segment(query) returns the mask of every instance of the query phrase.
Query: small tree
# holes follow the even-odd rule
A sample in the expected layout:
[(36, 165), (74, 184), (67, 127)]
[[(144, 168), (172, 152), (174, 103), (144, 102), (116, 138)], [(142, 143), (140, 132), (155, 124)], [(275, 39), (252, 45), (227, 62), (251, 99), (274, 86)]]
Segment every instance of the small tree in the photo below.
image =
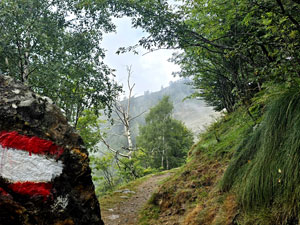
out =
[(150, 109), (150, 111), (146, 117), (146, 125), (140, 128), (140, 134), (137, 138), (137, 145), (145, 150), (148, 158), (150, 162), (151, 167), (165, 169), (169, 169), (180, 166), (185, 160), (187, 152), (190, 148), (193, 143), (193, 136), (191, 131), (187, 129), (185, 125), (180, 121), (176, 120), (172, 118), (173, 104), (169, 101), (169, 96), (165, 96), (157, 105)]

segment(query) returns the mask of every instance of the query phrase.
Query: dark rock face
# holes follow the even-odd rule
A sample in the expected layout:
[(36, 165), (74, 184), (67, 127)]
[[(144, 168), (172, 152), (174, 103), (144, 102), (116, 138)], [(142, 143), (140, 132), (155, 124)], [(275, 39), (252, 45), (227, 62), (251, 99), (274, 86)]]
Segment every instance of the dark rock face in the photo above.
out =
[(88, 154), (81, 138), (68, 124), (60, 109), (53, 104), (50, 99), (36, 95), (27, 87), (9, 77), (0, 75), (0, 225), (7, 225), (22, 224), (27, 225), (51, 224), (60, 225), (103, 224), (100, 214), (100, 208), (94, 191), (89, 164)]

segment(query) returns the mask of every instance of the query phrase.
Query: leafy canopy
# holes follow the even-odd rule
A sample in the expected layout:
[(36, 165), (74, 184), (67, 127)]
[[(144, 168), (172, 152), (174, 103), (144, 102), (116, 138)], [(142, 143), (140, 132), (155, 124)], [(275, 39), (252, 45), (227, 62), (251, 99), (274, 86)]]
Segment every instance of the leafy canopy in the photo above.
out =
[[(120, 1), (108, 1), (119, 15), (133, 16), (132, 23), (134, 27), (139, 27), (147, 31), (147, 35), (140, 40), (138, 44), (150, 50), (163, 48), (174, 49), (180, 49), (184, 51), (174, 56), (173, 61), (180, 65), (182, 69), (177, 75), (194, 79), (193, 85), (200, 91), (194, 95), (202, 97), (217, 110), (225, 108), (230, 112), (234, 111), (237, 105), (242, 104), (248, 107), (254, 94), (263, 89), (265, 84), (272, 82), (279, 83), (284, 83), (288, 86), (298, 83), (299, 71), (299, 59), (300, 5), (298, 1), (266, 0), (262, 1), (228, 0), (216, 0), (212, 1), (202, 0), (178, 0), (178, 5), (171, 4), (166, 0), (159, 1), (155, 0), (124, 0)], [(123, 47), (120, 52), (127, 50)]]

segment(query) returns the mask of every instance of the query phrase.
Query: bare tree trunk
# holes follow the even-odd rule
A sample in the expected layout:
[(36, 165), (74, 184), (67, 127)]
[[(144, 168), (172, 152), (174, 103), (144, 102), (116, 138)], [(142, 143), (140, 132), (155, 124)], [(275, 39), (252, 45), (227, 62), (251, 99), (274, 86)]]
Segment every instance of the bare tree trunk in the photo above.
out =
[(169, 165), (168, 154), (166, 154), (166, 169), (169, 170)]
[(127, 105), (125, 108), (120, 102), (116, 102), (115, 105), (115, 111), (120, 120), (124, 127), (125, 133), (125, 135), (127, 139), (127, 144), (128, 144), (126, 148), (124, 148), (128, 150), (128, 158), (131, 159), (133, 151), (133, 145), (131, 136), (130, 125), (131, 120), (130, 113), (131, 100), (133, 88), (134, 88), (135, 84), (131, 85), (130, 82), (130, 77), (132, 73), (131, 69), (129, 66), (127, 69), (128, 73), (128, 77), (127, 82), (129, 92), (128, 96)]
[[(122, 104), (120, 100), (115, 100), (114, 107), (114, 111), (116, 114), (121, 123), (124, 128), (124, 134), (127, 140), (127, 145), (120, 149), (116, 149), (112, 148), (106, 140), (102, 136), (101, 139), (102, 141), (110, 151), (114, 153), (116, 158), (119, 169), (121, 169), (119, 162), (120, 162), (125, 166), (126, 170), (128, 169), (133, 177), (136, 178), (138, 177), (135, 170), (133, 166), (122, 161), (121, 158), (119, 160), (118, 156), (120, 156), (124, 158), (132, 159), (132, 156), (135, 150), (135, 148), (132, 140), (131, 125), (131, 121), (142, 115), (144, 112), (136, 116), (132, 117), (130, 116), (131, 102), (133, 89), (135, 85), (135, 84), (131, 85), (130, 83), (130, 79), (132, 72), (131, 67), (127, 67), (128, 76), (127, 81), (127, 86), (129, 91), (128, 96), (128, 98), (126, 104)], [(121, 149), (124, 149), (128, 152), (125, 152)]]
[(129, 158), (131, 158), (133, 151), (133, 145), (131, 136), (131, 132), (129, 128), (130, 128), (129, 125), (127, 130), (126, 128), (126, 133), (128, 144), (128, 149), (129, 153), (128, 151)]
[(162, 150), (161, 163), (161, 168), (164, 168), (164, 149)]
[(117, 150), (116, 150), (109, 145), (106, 140), (102, 137), (101, 136), (101, 140), (104, 145), (112, 152), (116, 154), (117, 157), (119, 155), (126, 158), (128, 158), (130, 157), (126, 154), (119, 153), (121, 152)]
[(135, 117), (131, 117), (130, 114), (131, 102), (133, 87), (134, 89), (135, 84), (131, 85), (130, 83), (130, 79), (132, 72), (131, 67), (127, 67), (128, 76), (127, 81), (128, 90), (129, 90), (127, 103), (125, 107), (118, 101), (115, 102), (115, 112), (124, 127), (125, 133), (125, 135), (127, 139), (127, 145), (125, 149), (128, 151), (127, 155), (130, 160), (132, 156), (132, 155), (134, 151), (134, 148), (132, 140), (131, 125), (130, 126), (131, 121), (140, 116), (145, 112), (143, 112)]
[(9, 69), (9, 62), (7, 57), (5, 57), (5, 63), (7, 67), (7, 73), (11, 76)]
[(27, 86), (28, 83), (29, 73), (29, 56), (28, 52), (25, 52), (24, 57), (24, 69), (23, 78), (24, 82)]

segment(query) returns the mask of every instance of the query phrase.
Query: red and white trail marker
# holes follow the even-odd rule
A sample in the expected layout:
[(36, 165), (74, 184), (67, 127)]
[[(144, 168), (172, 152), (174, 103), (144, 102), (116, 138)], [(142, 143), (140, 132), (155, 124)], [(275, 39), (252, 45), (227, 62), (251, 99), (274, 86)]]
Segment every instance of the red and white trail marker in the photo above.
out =
[(2, 131), (0, 134), (0, 176), (5, 179), (10, 183), (8, 187), (15, 192), (21, 194), (33, 196), (36, 195), (40, 195), (45, 197), (49, 196), (51, 192), (53, 179), (61, 174), (63, 170), (63, 164), (61, 160), (55, 160), (63, 153), (63, 149), (55, 145), (53, 142), (35, 137), (30, 137), (18, 134), (17, 132), (10, 132)]

